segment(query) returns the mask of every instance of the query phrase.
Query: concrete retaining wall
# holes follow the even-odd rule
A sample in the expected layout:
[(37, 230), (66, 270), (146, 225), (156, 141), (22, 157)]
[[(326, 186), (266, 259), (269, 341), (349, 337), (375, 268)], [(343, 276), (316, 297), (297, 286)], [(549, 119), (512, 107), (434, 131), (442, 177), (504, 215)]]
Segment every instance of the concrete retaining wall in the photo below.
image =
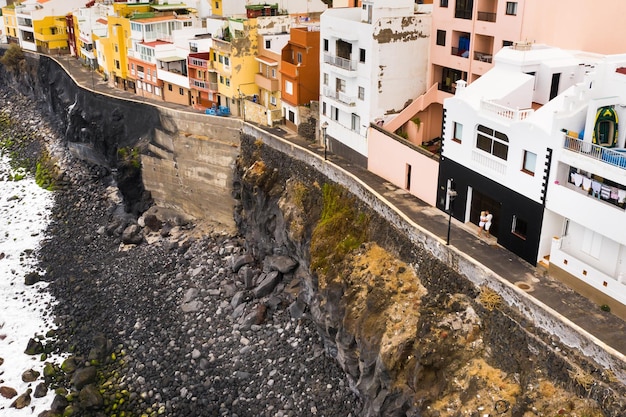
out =
[(145, 146), (141, 159), (143, 167), (142, 174), (145, 188), (150, 191), (156, 203), (162, 206), (181, 210), (197, 218), (210, 219), (230, 228), (234, 227), (233, 213), (234, 201), (231, 196), (235, 160), (239, 152), (239, 134), (242, 123), (239, 119), (223, 117), (159, 108), (161, 128), (156, 129), (153, 140)]

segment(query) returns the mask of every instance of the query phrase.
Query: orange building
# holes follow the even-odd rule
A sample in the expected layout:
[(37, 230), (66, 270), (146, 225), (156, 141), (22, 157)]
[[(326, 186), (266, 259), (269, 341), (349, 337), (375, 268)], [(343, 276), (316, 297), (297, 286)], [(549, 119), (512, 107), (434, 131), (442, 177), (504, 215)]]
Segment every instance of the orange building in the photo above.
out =
[(189, 74), (189, 80), (193, 104), (194, 108), (201, 109), (211, 108), (213, 104), (217, 105), (218, 83), (217, 73), (213, 65), (211, 58), (212, 52), (193, 52), (189, 54), (187, 63)]
[(298, 107), (319, 99), (319, 90), (320, 68), (319, 64), (320, 50), (320, 37), (319, 26), (290, 28), (290, 42), (282, 49), (281, 62), (281, 94), (283, 113), (287, 126), (294, 129), (300, 124)]
[(136, 44), (135, 49), (128, 54), (128, 62), (129, 70), (127, 78), (127, 87), (142, 97), (156, 99), (162, 99), (162, 93), (163, 83), (157, 76), (157, 67), (155, 57), (155, 51), (162, 45), (170, 45), (170, 42), (158, 41), (142, 42)]

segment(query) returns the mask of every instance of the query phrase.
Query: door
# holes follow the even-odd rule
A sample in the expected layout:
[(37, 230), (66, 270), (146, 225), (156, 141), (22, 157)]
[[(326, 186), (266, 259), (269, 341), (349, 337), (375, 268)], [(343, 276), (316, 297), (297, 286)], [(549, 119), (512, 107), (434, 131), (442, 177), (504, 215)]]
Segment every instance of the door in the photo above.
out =
[(406, 164), (406, 182), (405, 180), (406, 187), (405, 187), (407, 191), (410, 191), (411, 187), (411, 183), (412, 167), (410, 164)]
[(558, 94), (560, 79), (561, 74), (560, 73), (556, 73), (552, 75), (552, 79), (549, 99), (551, 100), (557, 96)]
[(493, 215), (492, 224), (490, 230), (490, 234), (497, 238), (498, 236), (498, 226), (501, 220), (500, 215), (500, 209), (501, 205), (498, 201), (493, 199), (474, 188), (472, 194), (472, 199), (470, 213), (470, 222), (478, 226), (481, 211), (488, 210)]

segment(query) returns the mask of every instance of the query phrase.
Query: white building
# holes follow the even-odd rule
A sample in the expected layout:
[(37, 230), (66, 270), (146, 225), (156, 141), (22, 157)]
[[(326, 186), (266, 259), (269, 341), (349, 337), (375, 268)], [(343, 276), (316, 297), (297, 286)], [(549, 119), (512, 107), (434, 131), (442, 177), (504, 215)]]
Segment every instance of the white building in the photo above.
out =
[[(66, 31), (67, 24), (65, 20), (66, 15), (76, 9), (84, 6), (85, 2), (81, 0), (27, 0), (21, 3), (15, 5), (15, 9), (17, 24), (19, 44), (22, 49), (34, 51), (38, 51), (37, 38), (45, 36), (64, 35)], [(35, 33), (34, 22), (40, 21), (49, 17), (54, 17), (55, 25), (45, 28), (46, 33), (40, 33), (45, 29), (42, 27), (38, 28), (40, 32)], [(47, 52), (44, 48), (44, 52)]]
[(367, 142), (366, 133), (370, 123), (387, 115), (399, 112), (425, 91), (431, 18), (430, 13), (418, 13), (414, 0), (397, 0), (391, 6), (387, 0), (363, 1), (362, 8), (329, 9), (322, 14), (320, 33), (321, 42), (320, 95), (320, 122), (329, 124), (326, 133), (331, 151), (339, 154), (362, 166), (367, 166)]
[(93, 68), (97, 68), (98, 64), (98, 59), (95, 42), (93, 37), (107, 37), (107, 25), (106, 20), (107, 16), (113, 13), (113, 9), (111, 5), (107, 5), (102, 3), (96, 3), (90, 7), (81, 7), (73, 12), (78, 28), (78, 33), (80, 48), (77, 52), (78, 57), (86, 64)]
[(444, 137), (439, 179), (438, 207), (445, 209), (449, 203), (446, 194), (448, 183), (458, 192), (452, 207), (455, 219), (476, 224), (480, 211), (487, 209), (495, 216), (491, 231), (500, 244), (533, 264), (543, 263), (556, 275), (603, 304), (613, 299), (626, 306), (626, 166), (625, 133), (618, 130), (617, 120), (626, 115), (626, 55), (605, 57), (536, 45), (517, 44), (496, 54), (494, 68), (468, 86), (458, 82), (455, 96), (444, 101)]

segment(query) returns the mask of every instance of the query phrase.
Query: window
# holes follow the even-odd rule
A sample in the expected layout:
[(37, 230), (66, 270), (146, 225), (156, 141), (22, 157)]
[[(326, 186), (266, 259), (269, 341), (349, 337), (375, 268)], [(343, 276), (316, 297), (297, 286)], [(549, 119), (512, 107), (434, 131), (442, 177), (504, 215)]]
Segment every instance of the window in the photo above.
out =
[(449, 7), (448, 6), (448, 0), (440, 0), (440, 7), (445, 8)]
[(322, 102), (322, 114), (325, 115), (326, 115), (326, 102)]
[(502, 45), (504, 47), (508, 47), (513, 45), (513, 41), (503, 40)]
[(524, 154), (522, 172), (526, 173), (530, 175), (534, 176), (536, 165), (536, 161), (537, 155), (533, 153), (526, 150), (525, 149)]
[(179, 95), (184, 95), (184, 90), (183, 88), (179, 88)]
[(220, 8), (219, 3), (219, 1), (216, 1), (215, 4), (215, 8), (218, 9)]
[(328, 85), (329, 79), (329, 75), (328, 73), (324, 73), (323, 76), (323, 85)]
[(173, 91), (173, 87), (172, 84), (168, 84), (168, 89), (169, 91)]
[(116, 53), (119, 52), (118, 46), (116, 43), (114, 46), (114, 50)]
[(360, 62), (363, 63), (365, 62), (366, 57), (366, 53), (365, 49), (361, 48), (360, 49)]
[(225, 78), (225, 84), (226, 86), (230, 86), (230, 78)]
[(219, 63), (223, 64), (224, 60), (223, 56), (221, 55), (218, 56)]
[(455, 18), (468, 19), (472, 20), (473, 4), (473, 0), (456, 0)]
[(453, 138), (452, 140), (458, 143), (462, 143), (462, 139), (463, 125), (459, 123), (455, 122), (454, 123), (454, 127)]
[(224, 84), (224, 78), (221, 74), (219, 77), (220, 84)]
[(293, 95), (293, 84), (291, 81), (285, 80), (285, 93), (288, 94)]
[(269, 40), (265, 40), (265, 49), (270, 49), (271, 47), (271, 40), (267, 39)]
[(359, 100), (364, 100), (365, 92), (365, 88), (360, 86), (358, 88), (358, 96)]
[(330, 51), (329, 50), (329, 41), (328, 39), (324, 39), (323, 42), (323, 50), (326, 52)]
[(331, 120), (337, 121), (339, 113), (338, 112), (338, 108), (331, 106), (331, 115), (330, 113)]
[(445, 46), (446, 42), (446, 31), (444, 30), (437, 30), (436, 39), (436, 44), (440, 46)]
[(288, 113), (288, 119), (291, 123), (295, 123), (295, 113), (293, 111), (289, 110)]
[(302, 54), (301, 52), (297, 52), (297, 63), (300, 64), (302, 63)]
[(270, 96), (270, 104), (276, 106), (276, 103), (277, 101), (275, 96)]
[(271, 70), (271, 78), (276, 78), (276, 70), (277, 69), (273, 68)]
[(527, 231), (528, 223), (524, 220), (520, 218), (516, 215), (513, 215), (512, 228), (512, 233), (517, 236), (525, 240), (527, 236)]
[(224, 64), (225, 66), (229, 66), (230, 65), (229, 62), (229, 57), (226, 57), (225, 55), (224, 60)]
[(352, 131), (359, 132), (360, 126), (360, 116), (356, 114), (353, 113), (351, 116), (351, 129)]
[(114, 61), (116, 69), (120, 70), (118, 69), (122, 68), (120, 66), (120, 61), (118, 60), (116, 60)]
[(504, 134), (482, 125), (478, 125), (477, 130), (478, 130), (477, 137), (476, 147), (484, 151), (504, 160), (507, 160), (508, 154), (508, 137)]
[(345, 80), (338, 78), (336, 80), (336, 91), (341, 92), (345, 92), (346, 83)]
[(506, 14), (509, 15), (516, 15), (517, 13), (517, 2), (507, 2), (506, 5)]

